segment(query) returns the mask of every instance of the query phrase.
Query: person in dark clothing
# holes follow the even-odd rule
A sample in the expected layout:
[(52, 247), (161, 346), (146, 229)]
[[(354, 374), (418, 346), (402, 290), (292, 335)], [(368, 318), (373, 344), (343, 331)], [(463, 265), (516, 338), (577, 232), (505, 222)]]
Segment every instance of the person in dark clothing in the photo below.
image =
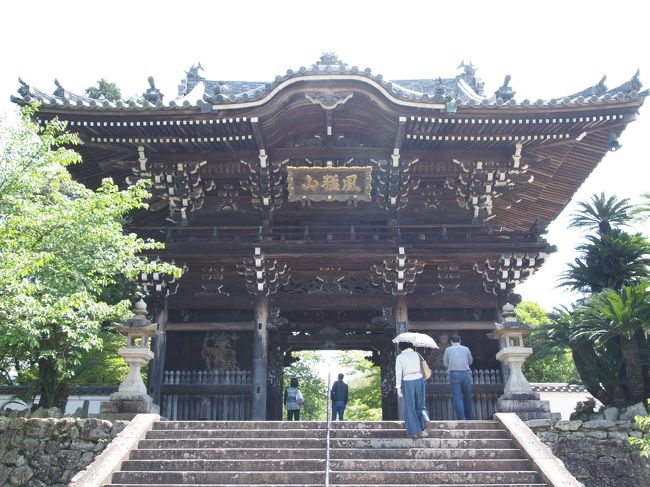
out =
[(338, 419), (342, 421), (344, 420), (344, 411), (348, 401), (348, 385), (343, 382), (344, 374), (340, 373), (338, 376), (338, 380), (333, 384), (330, 395), (332, 403), (332, 415), (331, 419), (332, 421), (336, 420), (338, 414)]

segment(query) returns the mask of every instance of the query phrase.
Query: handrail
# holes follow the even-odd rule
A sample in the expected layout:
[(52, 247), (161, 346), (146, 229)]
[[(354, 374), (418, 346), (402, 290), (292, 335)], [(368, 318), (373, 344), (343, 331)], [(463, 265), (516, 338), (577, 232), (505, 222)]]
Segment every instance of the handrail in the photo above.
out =
[(327, 419), (326, 426), (326, 450), (325, 469), (325, 473), (324, 486), (329, 487), (330, 458), (330, 438), (331, 416), (331, 406), (332, 408), (330, 390), (331, 392), (331, 373), (332, 372), (328, 371), (328, 378), (327, 397), (326, 401), (327, 405), (326, 410)]

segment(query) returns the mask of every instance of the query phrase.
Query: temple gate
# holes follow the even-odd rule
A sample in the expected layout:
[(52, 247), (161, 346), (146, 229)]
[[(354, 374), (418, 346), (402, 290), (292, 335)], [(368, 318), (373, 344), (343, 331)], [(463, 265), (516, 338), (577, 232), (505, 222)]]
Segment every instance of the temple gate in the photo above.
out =
[[(396, 353), (390, 338), (405, 329), (431, 334), (443, 347), (449, 334), (459, 333), (475, 355), (475, 407), (478, 418), (491, 416), (496, 398), (503, 392), (503, 372), (497, 359), (498, 343), (487, 338), (505, 302), (517, 303), (513, 288), (538, 269), (554, 249), (542, 235), (608, 150), (618, 149), (617, 139), (645, 99), (637, 77), (611, 90), (601, 82), (579, 93), (546, 101), (516, 101), (508, 79), (492, 94), (486, 95), (472, 65), (464, 65), (454, 78), (391, 81), (325, 54), (314, 64), (266, 82), (207, 80), (200, 65), (191, 67), (182, 81), (176, 98), (167, 102), (152, 80), (141, 101), (100, 102), (66, 91), (59, 83), (53, 95), (21, 83), (16, 103), (43, 102), (37, 116), (42, 124), (56, 116), (81, 135), (83, 164), (69, 168), (76, 179), (94, 188), (108, 175), (122, 185), (143, 178), (152, 181), (151, 208), (135, 213), (127, 229), (166, 242), (158, 257), (184, 265), (187, 271), (177, 283), (162, 275), (142, 275), (142, 283), (150, 292), (149, 306), (162, 333), (155, 341), (148, 388), (164, 415), (172, 419), (280, 419), (282, 412), (282, 373), (297, 349), (365, 349), (381, 369), (384, 419), (397, 417), (393, 365)], [(432, 419), (450, 418), (449, 390), (438, 352), (427, 357), (435, 373), (426, 387)]]

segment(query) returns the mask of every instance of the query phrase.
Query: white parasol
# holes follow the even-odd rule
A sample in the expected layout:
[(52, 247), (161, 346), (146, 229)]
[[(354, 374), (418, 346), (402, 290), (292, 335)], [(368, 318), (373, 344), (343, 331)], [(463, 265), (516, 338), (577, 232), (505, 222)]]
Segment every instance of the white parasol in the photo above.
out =
[(439, 348), (435, 342), (433, 338), (428, 335), (422, 333), (412, 332), (404, 332), (395, 337), (392, 341), (394, 343), (398, 343), (405, 342), (410, 343), (416, 347), (422, 347), (435, 349)]

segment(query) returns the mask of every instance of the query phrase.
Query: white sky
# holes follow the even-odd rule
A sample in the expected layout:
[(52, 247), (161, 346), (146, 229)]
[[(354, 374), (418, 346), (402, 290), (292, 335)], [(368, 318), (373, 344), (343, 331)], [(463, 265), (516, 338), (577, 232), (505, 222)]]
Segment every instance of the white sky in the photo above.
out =
[[(610, 89), (630, 79), (638, 67), (641, 71), (641, 81), (650, 87), (650, 33), (648, 11), (639, 0), (501, 1), (411, 1), (391, 2), (355, 0), (318, 2), (300, 1), (250, 1), (218, 2), (186, 0), (182, 2), (114, 0), (110, 2), (77, 1), (7, 0), (0, 2), (0, 112), (14, 109), (8, 99), (18, 88), (17, 76), (45, 91), (54, 91), (54, 77), (67, 89), (80, 94), (103, 77), (118, 84), (125, 98), (144, 92), (150, 74), (167, 98), (176, 96), (177, 86), (191, 64), (201, 61), (208, 79), (270, 81), (287, 70), (312, 65), (324, 51), (334, 51), (344, 62), (381, 73), (386, 79), (453, 77), (461, 60), (473, 62), (485, 84), (485, 93), (491, 94), (502, 84), (504, 76), (511, 73), (517, 100), (560, 97), (596, 84), (605, 73)], [(644, 143), (650, 134), (650, 113), (645, 105), (637, 122), (632, 123), (621, 137), (622, 149), (608, 155), (573, 199), (584, 200), (596, 191), (633, 198), (650, 191), (648, 149)], [(571, 300), (554, 286), (563, 267), (572, 257), (578, 236), (566, 228), (571, 206), (550, 227), (547, 239), (559, 249), (539, 273), (518, 289), (524, 298), (536, 301), (548, 309)]]

